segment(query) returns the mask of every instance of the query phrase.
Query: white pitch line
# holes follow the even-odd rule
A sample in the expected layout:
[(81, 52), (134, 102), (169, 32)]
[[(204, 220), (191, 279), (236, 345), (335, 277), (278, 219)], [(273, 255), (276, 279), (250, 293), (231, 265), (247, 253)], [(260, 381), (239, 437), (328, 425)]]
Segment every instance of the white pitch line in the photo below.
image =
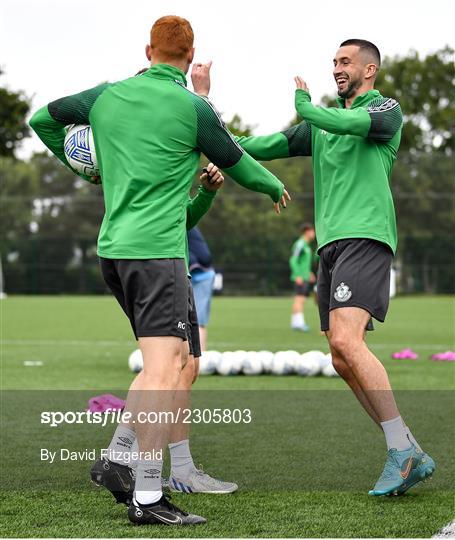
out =
[(455, 538), (455, 520), (454, 520), (448, 524), (439, 531), (431, 538)]
[[(431, 350), (446, 350), (453, 349), (455, 345), (441, 344), (415, 344), (413, 349), (419, 349), (419, 348)], [(396, 349), (406, 347), (406, 344), (400, 343), (376, 344), (368, 343), (369, 347), (372, 349)], [(325, 340), (321, 341), (306, 341), (301, 344), (295, 346), (301, 349), (303, 344), (306, 349), (322, 347), (323, 348), (327, 348), (327, 344)], [(210, 348), (213, 349), (217, 346), (228, 347), (238, 347), (238, 343), (228, 342), (212, 342)], [(254, 350), (263, 350), (265, 345), (257, 343), (251, 343), (247, 346)]]
[(48, 345), (52, 346), (54, 345), (77, 346), (117, 346), (121, 345), (130, 346), (134, 345), (134, 341), (114, 341), (82, 340), (3, 340), (0, 344), (7, 345), (16, 345), (21, 346), (25, 345), (40, 346)]
[[(4, 340), (0, 342), (3, 345), (24, 346), (28, 345), (33, 346), (52, 346), (56, 345), (75, 346), (98, 346), (102, 347), (111, 346), (131, 346), (136, 345), (134, 341), (87, 340)], [(430, 350), (447, 350), (453, 348), (453, 345), (443, 344), (419, 344), (414, 345), (415, 350), (419, 348)], [(407, 343), (397, 343), (379, 344), (369, 343), (371, 349), (388, 349), (403, 348)], [(212, 349), (217, 347), (237, 349), (239, 345), (235, 342), (218, 342), (216, 341), (211, 344)], [(327, 346), (325, 340), (319, 341), (304, 341), (305, 348), (323, 347)], [(254, 342), (244, 346), (249, 348), (259, 350), (264, 348), (264, 345), (256, 342)], [(300, 344), (298, 347), (301, 348)]]
[[(443, 344), (416, 344), (413, 346), (416, 350), (420, 348), (430, 350), (446, 350), (453, 349), (455, 345)], [(319, 341), (306, 341), (301, 344), (295, 345), (298, 349), (302, 349), (302, 345), (304, 345), (305, 349), (322, 348), (327, 348), (327, 344), (324, 338)], [(370, 349), (382, 349), (386, 350), (391, 349), (399, 349), (404, 347), (407, 345), (402, 343), (376, 344), (369, 343)], [(219, 342), (215, 341), (210, 343), (210, 349), (216, 349), (216, 347), (229, 348), (232, 350), (236, 350), (239, 345), (235, 342)], [(265, 348), (263, 343), (252, 342), (248, 344), (244, 344), (245, 348), (248, 348), (252, 350), (261, 350)]]

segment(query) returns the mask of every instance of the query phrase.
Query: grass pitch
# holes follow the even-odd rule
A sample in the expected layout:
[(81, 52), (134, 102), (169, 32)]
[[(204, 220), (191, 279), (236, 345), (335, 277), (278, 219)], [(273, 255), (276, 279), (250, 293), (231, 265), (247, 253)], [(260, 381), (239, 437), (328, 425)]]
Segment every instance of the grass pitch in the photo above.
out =
[[(202, 376), (195, 386), (195, 404), (215, 403), (222, 398), (231, 404), (252, 405), (256, 420), (248, 426), (193, 426), (191, 444), (195, 460), (203, 462), (208, 472), (238, 482), (241, 490), (231, 496), (173, 495), (176, 504), (207, 517), (208, 524), (197, 528), (133, 527), (126, 519), (126, 507), (113, 505), (110, 495), (91, 486), (87, 473), (90, 463), (82, 461), (55, 465), (40, 463), (37, 453), (43, 434), (51, 439), (50, 445), (90, 447), (107, 445), (111, 431), (92, 427), (82, 432), (68, 428), (42, 432), (32, 411), (49, 403), (49, 410), (83, 410), (88, 396), (108, 390), (122, 396), (132, 378), (126, 363), (129, 354), (136, 346), (127, 321), (113, 299), (106, 297), (10, 297), (0, 303), (2, 314), (2, 386), (4, 390), (2, 421), (2, 522), (2, 536), (39, 537), (255, 537), (429, 537), (455, 517), (453, 448), (455, 443), (453, 427), (455, 372), (454, 364), (428, 361), (429, 354), (454, 348), (454, 303), (450, 297), (407, 297), (392, 300), (388, 320), (367, 337), (372, 348), (386, 366), (403, 413), (418, 438), (440, 466), (433, 480), (400, 498), (371, 499), (366, 493), (380, 472), (386, 452), (382, 436), (361, 411), (340, 379), (265, 376), (251, 377)], [(219, 350), (328, 350), (324, 339), (318, 335), (316, 307), (308, 301), (306, 317), (313, 331), (303, 335), (288, 330), (290, 298), (215, 298), (208, 347)], [(419, 360), (390, 360), (390, 352), (410, 346), (421, 355)], [(26, 361), (42, 362), (41, 366), (24, 366)]]

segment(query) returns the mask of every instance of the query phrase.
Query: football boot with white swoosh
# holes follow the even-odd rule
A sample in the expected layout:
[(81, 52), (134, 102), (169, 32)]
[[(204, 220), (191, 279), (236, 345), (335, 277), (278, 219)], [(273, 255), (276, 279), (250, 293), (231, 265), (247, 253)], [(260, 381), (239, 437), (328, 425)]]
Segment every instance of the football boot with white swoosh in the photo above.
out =
[(206, 523), (206, 519), (200, 516), (194, 514), (190, 514), (180, 509), (171, 503), (168, 495), (163, 495), (160, 500), (155, 503), (148, 505), (142, 505), (133, 500), (128, 510), (128, 516), (130, 521), (136, 525), (162, 524), (171, 526), (192, 525), (197, 525)]

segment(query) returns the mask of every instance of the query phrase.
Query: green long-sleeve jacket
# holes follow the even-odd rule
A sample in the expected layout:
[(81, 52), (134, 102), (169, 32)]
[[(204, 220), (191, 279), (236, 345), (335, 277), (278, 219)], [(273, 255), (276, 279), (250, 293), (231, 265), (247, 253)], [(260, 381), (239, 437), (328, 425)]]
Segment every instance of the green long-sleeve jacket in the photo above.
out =
[(355, 98), (350, 109), (344, 109), (344, 100), (338, 99), (338, 108), (327, 108), (317, 107), (312, 104), (309, 93), (303, 90), (297, 90), (295, 97), (296, 110), (303, 119), (301, 123), (282, 132), (266, 136), (236, 138), (240, 145), (255, 159), (264, 160), (296, 156), (312, 156), (314, 179), (315, 211), (315, 223), (318, 249), (335, 240), (349, 238), (369, 238), (385, 243), (395, 252), (397, 244), (395, 211), (389, 184), (392, 167), (397, 155), (402, 131), (402, 115), (400, 105), (393, 99), (384, 97), (376, 90), (371, 90)]
[[(216, 192), (211, 192), (207, 190), (201, 185), (198, 190), (197, 194), (193, 199), (189, 198), (187, 206), (187, 210), (186, 229), (189, 230), (196, 226), (200, 220), (210, 208), (216, 194)], [(189, 266), (189, 248), (187, 235), (185, 235), (185, 260), (188, 272)]]
[(185, 74), (175, 67), (165, 64), (157, 64), (139, 76), (111, 84), (103, 84), (89, 90), (57, 100), (38, 110), (29, 123), (49, 149), (68, 167), (63, 148), (66, 126), (70, 124), (90, 124), (93, 128), (95, 147), (103, 183), (105, 214), (98, 238), (98, 255), (108, 258), (146, 259), (151, 258), (184, 258), (186, 242), (187, 200), (191, 183), (198, 166), (201, 152), (243, 187), (269, 195), (276, 202), (281, 198), (284, 188), (280, 181), (252, 158), (237, 144), (209, 101), (187, 90)]
[(293, 244), (289, 261), (291, 273), (291, 281), (294, 281), (298, 278), (308, 281), (310, 277), (313, 258), (313, 253), (310, 244), (306, 242), (304, 238), (300, 237)]
[(200, 220), (210, 208), (216, 194), (216, 192), (211, 192), (207, 190), (201, 185), (198, 189), (196, 196), (188, 199), (186, 211), (186, 229), (189, 230), (196, 226)]

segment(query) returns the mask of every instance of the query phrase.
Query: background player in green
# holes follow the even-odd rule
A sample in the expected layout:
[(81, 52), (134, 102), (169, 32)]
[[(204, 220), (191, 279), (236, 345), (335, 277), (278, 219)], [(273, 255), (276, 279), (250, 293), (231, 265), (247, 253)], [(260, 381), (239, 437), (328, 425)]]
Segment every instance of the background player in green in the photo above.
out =
[[(281, 182), (242, 150), (234, 140), (210, 102), (186, 89), (186, 75), (194, 56), (194, 35), (189, 22), (179, 17), (171, 16), (159, 19), (153, 26), (146, 53), (152, 67), (141, 75), (111, 84), (107, 83), (74, 95), (59, 99), (40, 109), (32, 118), (30, 124), (50, 150), (67, 166), (63, 148), (66, 126), (70, 124), (89, 124), (93, 127), (95, 144), (103, 186), (105, 213), (98, 240), (98, 253), (104, 278), (129, 319), (143, 355), (144, 368), (131, 385), (125, 410), (137, 418), (138, 412), (171, 411), (180, 375), (188, 354), (182, 355), (182, 342), (186, 340), (190, 299), (186, 263), (186, 221), (188, 193), (202, 152), (216, 165), (224, 169), (236, 182), (249, 189), (267, 194), (273, 199), (277, 213), (288, 197)], [(204, 518), (182, 512), (163, 496), (161, 487), (162, 451), (168, 441), (169, 425), (137, 422), (119, 426), (128, 436), (119, 435), (119, 440), (130, 449), (137, 435), (140, 450), (146, 457), (138, 462), (134, 498), (128, 512), (129, 519), (137, 524), (158, 523), (181, 525), (203, 523)]]
[(296, 77), (295, 105), (297, 112), (303, 119), (301, 123), (282, 132), (267, 136), (237, 138), (238, 143), (255, 158), (262, 160), (296, 156), (312, 156), (314, 180), (316, 234), (320, 259), (317, 284), (321, 330), (325, 332), (329, 341), (334, 366), (351, 388), (370, 417), (384, 432), (388, 450), (384, 470), (370, 494), (375, 495), (400, 494), (434, 472), (436, 464), (418, 445), (399, 413), (386, 371), (379, 360), (369, 349), (365, 341), (365, 329), (372, 329), (371, 317), (384, 321), (388, 307), (391, 262), (397, 246), (396, 220), (389, 180), (400, 142), (402, 125), (402, 111), (396, 100), (381, 95), (373, 86), (381, 63), (379, 49), (368, 40), (352, 39), (342, 43), (333, 60), (333, 73), (338, 89), (338, 107), (324, 108), (313, 106), (307, 85), (301, 77)]
[(289, 261), (291, 272), (291, 280), (294, 284), (295, 288), (295, 294), (292, 308), (291, 323), (292, 330), (309, 331), (309, 326), (305, 323), (304, 308), (305, 299), (309, 297), (316, 279), (312, 271), (313, 253), (311, 243), (315, 237), (314, 225), (305, 222), (301, 227), (300, 231), (301, 235), (294, 243)]

